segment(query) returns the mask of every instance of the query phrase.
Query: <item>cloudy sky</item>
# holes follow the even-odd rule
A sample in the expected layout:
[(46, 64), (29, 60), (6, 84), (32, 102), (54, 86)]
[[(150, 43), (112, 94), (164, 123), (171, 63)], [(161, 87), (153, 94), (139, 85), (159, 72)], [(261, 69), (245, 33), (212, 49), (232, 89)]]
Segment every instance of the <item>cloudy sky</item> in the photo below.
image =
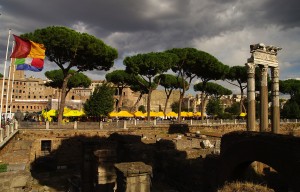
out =
[[(107, 44), (117, 49), (120, 57), (115, 61), (114, 69), (124, 68), (123, 61), (124, 57), (144, 52), (161, 51), (176, 47), (193, 47), (207, 52), (213, 55), (225, 64), (232, 66), (239, 65), (243, 66), (250, 56), (249, 45), (262, 42), (267, 45), (273, 45), (283, 48), (278, 54), (280, 65), (280, 79), (295, 78), (300, 78), (300, 2), (296, 0), (272, 0), (156, 0), (87, 0), (83, 1), (75, 0), (0, 0), (0, 68), (2, 72), (5, 59), (8, 32), (10, 28), (13, 34), (19, 35), (23, 33), (32, 32), (36, 29), (56, 25), (69, 27), (78, 31), (91, 34), (101, 39)], [(43, 78), (44, 72), (48, 70), (57, 69), (55, 64), (46, 62), (44, 71), (39, 73), (26, 72), (27, 76), (32, 75)], [(105, 72), (94, 71), (87, 74), (94, 80), (104, 79)]]

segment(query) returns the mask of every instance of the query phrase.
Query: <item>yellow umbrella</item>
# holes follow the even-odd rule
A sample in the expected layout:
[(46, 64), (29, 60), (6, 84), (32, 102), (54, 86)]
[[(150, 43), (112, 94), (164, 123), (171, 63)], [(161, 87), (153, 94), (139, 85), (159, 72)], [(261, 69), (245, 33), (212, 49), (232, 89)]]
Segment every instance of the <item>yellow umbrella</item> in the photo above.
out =
[(180, 113), (181, 115), (181, 117), (188, 117), (188, 113), (184, 111)]
[(57, 110), (52, 109), (48, 111), (46, 111), (46, 116), (56, 116), (57, 114)]
[[(155, 112), (151, 111), (150, 113), (150, 117), (157, 117), (157, 112)], [(144, 113), (144, 116), (147, 117), (148, 113), (146, 113), (148, 112)]]
[(64, 112), (62, 113), (67, 113), (72, 110), (72, 109), (65, 107), (64, 108)]
[(120, 117), (131, 117), (135, 116), (127, 111), (121, 111), (117, 113), (117, 116)]
[(172, 111), (168, 113), (167, 112), (166, 116), (171, 117), (178, 117), (178, 114)]
[(143, 112), (139, 111), (136, 111), (134, 114), (135, 117), (144, 117), (145, 116)]
[(109, 117), (117, 117), (118, 116), (118, 112), (111, 112), (110, 114), (109, 112)]
[(157, 116), (160, 117), (164, 117), (166, 115), (161, 111), (159, 112), (157, 112)]
[(194, 115), (194, 113), (192, 112), (188, 112), (188, 116), (191, 117), (195, 116)]
[(242, 113), (238, 116), (243, 117), (244, 117), (248, 114), (246, 113)]
[(42, 115), (44, 118), (45, 119), (48, 121), (52, 121), (52, 117), (57, 115), (57, 111), (53, 109), (52, 109), (48, 111), (43, 110)]
[(194, 115), (196, 117), (201, 117), (201, 112), (195, 112)]
[(83, 115), (82, 111), (76, 110), (71, 110), (63, 114), (63, 116), (68, 117), (75, 117), (82, 116)]

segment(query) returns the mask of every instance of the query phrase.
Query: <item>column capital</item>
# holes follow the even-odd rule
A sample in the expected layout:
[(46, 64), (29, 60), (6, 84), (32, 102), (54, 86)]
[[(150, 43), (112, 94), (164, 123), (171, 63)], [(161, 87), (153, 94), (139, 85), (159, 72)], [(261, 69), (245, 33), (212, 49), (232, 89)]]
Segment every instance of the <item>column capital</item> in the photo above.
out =
[(260, 76), (261, 86), (267, 86), (267, 82), (268, 70), (268, 65), (259, 65), (260, 67), (260, 72), (261, 78)]
[(266, 64), (262, 65), (259, 65), (260, 69), (265, 71), (269, 69), (267, 68), (270, 67)]
[(275, 68), (271, 68), (271, 77), (274, 78), (279, 78), (279, 67), (273, 67)]
[(247, 73), (255, 73), (255, 69), (256, 65), (253, 63), (247, 63), (245, 64), (247, 68)]

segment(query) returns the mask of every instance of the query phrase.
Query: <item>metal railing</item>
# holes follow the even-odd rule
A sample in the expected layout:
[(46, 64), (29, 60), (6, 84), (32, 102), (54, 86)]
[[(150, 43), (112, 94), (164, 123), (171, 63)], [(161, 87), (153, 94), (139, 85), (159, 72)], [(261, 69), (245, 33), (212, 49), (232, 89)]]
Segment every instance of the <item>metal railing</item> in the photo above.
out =
[(16, 121), (14, 121), (5, 125), (3, 125), (3, 129), (1, 126), (0, 131), (0, 148), (2, 148), (10, 139), (11, 138), (18, 132), (18, 122)]
[[(62, 129), (77, 130), (75, 129), (84, 130), (102, 130), (100, 129), (107, 130), (123, 129), (132, 128), (143, 128), (143, 127), (147, 128), (164, 127), (174, 125), (179, 123), (175, 120), (156, 120), (148, 121), (133, 119), (129, 120), (120, 120), (108, 122), (70, 122), (64, 123), (60, 125), (56, 122), (35, 122), (23, 121), (19, 122), (15, 121), (11, 123), (6, 125), (2, 128), (0, 128), (0, 148), (4, 146), (18, 131), (20, 129), (38, 129), (43, 130)], [(231, 120), (225, 119), (220, 119), (216, 120), (212, 119), (208, 119), (204, 120), (184, 120), (179, 124), (183, 124), (191, 126), (207, 126), (230, 125), (246, 125), (246, 120), (240, 119), (235, 119)], [(281, 119), (280, 122), (281, 124), (296, 123), (300, 123), (300, 119)], [(257, 120), (256, 123), (259, 124), (259, 120)], [(271, 123), (271, 121), (268, 122)]]
[[(129, 120), (119, 120), (107, 122), (67, 122), (60, 125), (56, 122), (29, 122), (25, 121), (19, 122), (19, 128), (22, 129), (29, 129), (27, 128), (34, 129), (122, 129), (138, 127), (150, 127), (169, 126), (174, 124), (178, 124), (177, 120), (154, 120), (148, 121), (133, 119)], [(195, 126), (204, 126), (227, 125), (237, 125), (242, 124), (246, 125), (246, 120), (242, 119), (235, 119), (231, 120), (227, 119), (216, 119), (218, 120), (210, 119), (204, 120), (184, 120), (179, 124), (183, 124)], [(292, 123), (300, 123), (299, 119), (281, 119), (281, 124)], [(255, 122), (258, 124), (260, 123), (259, 119)], [(271, 123), (271, 121), (268, 122)]]

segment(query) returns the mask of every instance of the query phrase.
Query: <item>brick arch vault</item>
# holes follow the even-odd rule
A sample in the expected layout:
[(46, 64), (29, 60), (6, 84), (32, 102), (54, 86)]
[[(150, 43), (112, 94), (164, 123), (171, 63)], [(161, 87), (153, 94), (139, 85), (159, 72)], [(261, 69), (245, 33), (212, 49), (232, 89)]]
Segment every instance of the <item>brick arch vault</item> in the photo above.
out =
[(221, 187), (226, 181), (231, 181), (239, 178), (246, 170), (251, 163), (255, 161), (261, 162), (274, 168), (284, 180), (285, 183), (294, 191), (300, 191), (300, 138), (292, 136), (269, 133), (239, 131), (226, 134), (222, 137), (221, 144), (220, 164), (218, 178), (218, 182)]

